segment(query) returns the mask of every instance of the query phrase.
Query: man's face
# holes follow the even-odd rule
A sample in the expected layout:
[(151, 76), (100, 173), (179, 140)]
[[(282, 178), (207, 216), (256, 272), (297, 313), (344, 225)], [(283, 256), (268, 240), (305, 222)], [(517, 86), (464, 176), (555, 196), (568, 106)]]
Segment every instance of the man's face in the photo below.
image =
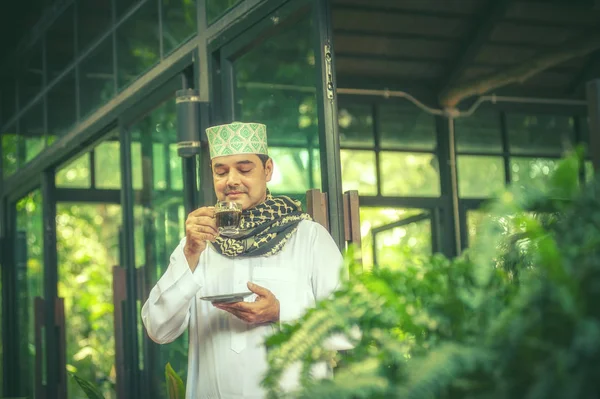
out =
[(254, 154), (241, 154), (236, 155), (217, 157), (211, 161), (212, 165), (214, 187), (216, 195), (219, 201), (232, 201), (241, 205), (244, 210), (251, 208), (264, 201), (266, 197), (266, 183), (271, 180), (273, 169), (273, 164), (270, 158), (264, 167), (259, 157)]

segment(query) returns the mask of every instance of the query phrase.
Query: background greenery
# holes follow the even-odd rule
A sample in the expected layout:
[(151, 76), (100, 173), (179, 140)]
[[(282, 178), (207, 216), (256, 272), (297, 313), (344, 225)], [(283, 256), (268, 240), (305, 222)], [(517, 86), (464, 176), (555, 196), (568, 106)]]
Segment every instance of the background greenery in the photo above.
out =
[[(302, 365), (302, 389), (291, 397), (323, 398), (593, 398), (599, 395), (600, 314), (597, 309), (600, 279), (600, 187), (595, 181), (582, 188), (579, 178), (580, 158), (572, 156), (560, 164), (544, 185), (517, 186), (506, 192), (485, 209), (489, 213), (481, 227), (473, 247), (462, 256), (452, 260), (436, 255), (423, 262), (406, 262), (395, 269), (383, 268), (359, 274), (351, 263), (349, 268), (355, 271), (333, 298), (322, 302), (296, 323), (286, 326), (268, 341), (270, 369), (263, 383), (273, 397), (287, 397), (278, 386), (283, 371), (298, 360)], [(355, 348), (341, 355), (325, 351), (323, 341), (334, 331), (354, 338)], [(319, 361), (339, 364), (333, 380), (315, 381), (310, 378), (310, 366)], [(352, 329), (356, 325), (362, 334), (356, 335)]]

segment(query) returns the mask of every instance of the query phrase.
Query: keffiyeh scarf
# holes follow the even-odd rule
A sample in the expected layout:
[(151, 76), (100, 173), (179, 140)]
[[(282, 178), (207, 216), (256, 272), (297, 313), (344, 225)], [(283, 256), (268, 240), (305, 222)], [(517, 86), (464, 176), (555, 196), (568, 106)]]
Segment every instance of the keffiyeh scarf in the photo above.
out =
[(272, 196), (268, 190), (265, 201), (255, 207), (242, 211), (239, 227), (240, 233), (234, 237), (217, 236), (216, 241), (212, 244), (220, 254), (230, 257), (245, 257), (272, 256), (281, 251), (302, 220), (312, 220), (310, 216), (302, 211), (300, 202), (285, 196)]

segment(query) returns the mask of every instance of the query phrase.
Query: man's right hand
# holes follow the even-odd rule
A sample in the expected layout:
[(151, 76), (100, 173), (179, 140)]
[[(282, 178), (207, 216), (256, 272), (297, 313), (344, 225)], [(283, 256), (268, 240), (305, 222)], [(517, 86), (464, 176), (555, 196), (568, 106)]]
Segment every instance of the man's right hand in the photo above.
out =
[(208, 240), (214, 242), (218, 233), (214, 217), (214, 207), (202, 207), (195, 210), (188, 215), (186, 222), (186, 243), (184, 249), (184, 254), (187, 260), (189, 267), (193, 273), (198, 263), (201, 254), (206, 248)]

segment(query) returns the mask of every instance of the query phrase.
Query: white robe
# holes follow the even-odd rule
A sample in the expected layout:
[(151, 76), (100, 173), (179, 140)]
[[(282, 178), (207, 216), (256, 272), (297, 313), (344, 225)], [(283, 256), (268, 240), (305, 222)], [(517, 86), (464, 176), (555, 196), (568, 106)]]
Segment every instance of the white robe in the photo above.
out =
[[(254, 398), (264, 398), (265, 392), (260, 383), (267, 370), (265, 338), (274, 332), (273, 325), (252, 326), (198, 298), (206, 296), (248, 291), (246, 283), (251, 281), (270, 290), (280, 300), (280, 322), (289, 322), (299, 317), (319, 299), (325, 298), (337, 288), (343, 261), (339, 250), (326, 229), (313, 221), (301, 221), (297, 230), (278, 254), (268, 257), (230, 258), (220, 255), (209, 245), (201, 255), (198, 266), (192, 274), (183, 252), (184, 238), (171, 256), (168, 268), (152, 290), (142, 309), (142, 320), (151, 339), (160, 344), (172, 342), (188, 328), (190, 337), (188, 358), (187, 399), (219, 398), (223, 399)], [(288, 390), (297, 386), (297, 372), (284, 373), (282, 384)], [(326, 370), (324, 366), (321, 370), (312, 370), (316, 377), (324, 376)], [(256, 296), (252, 296), (246, 301), (253, 301)]]

